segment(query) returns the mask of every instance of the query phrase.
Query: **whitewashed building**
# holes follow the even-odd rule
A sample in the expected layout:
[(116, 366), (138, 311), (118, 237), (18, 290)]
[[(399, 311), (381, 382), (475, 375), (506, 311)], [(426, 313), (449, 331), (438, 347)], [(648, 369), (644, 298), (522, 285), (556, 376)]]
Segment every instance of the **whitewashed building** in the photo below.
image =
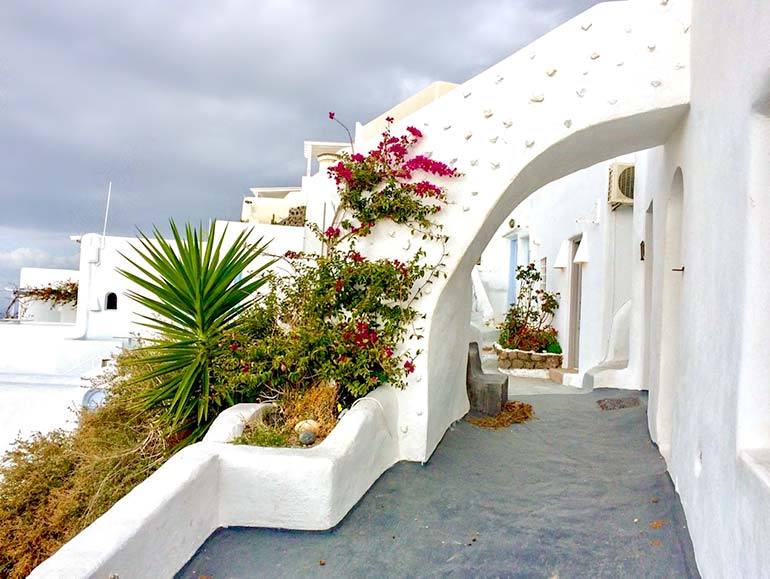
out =
[[(702, 0), (631, 0), (598, 5), (437, 99), (397, 117), (396, 132), (412, 124), (426, 134), (420, 150), (441, 159), (455, 159), (465, 178), (447, 183), (451, 204), (439, 217), (450, 235), (447, 274), (418, 305), (427, 317), (424, 342), (408, 387), (400, 392), (382, 386), (348, 413), (329, 439), (301, 459), (289, 450), (242, 449), (213, 440), (185, 449), (41, 567), (32, 576), (173, 574), (217, 526), (242, 525), (319, 529), (334, 527), (384, 470), (399, 460), (427, 461), (450, 425), (468, 411), (465, 368), (472, 310), (473, 267), (482, 259), (478, 277), (491, 291), (480, 312), (498, 317), (508, 288), (488, 264), (507, 261), (515, 237), (516, 261), (543, 259), (550, 286), (562, 292), (562, 336), (569, 332), (576, 310), (564, 306), (582, 277), (578, 346), (568, 343), (584, 383), (591, 369), (609, 362), (625, 364), (594, 375), (597, 386), (609, 375), (614, 385), (649, 390), (648, 424), (682, 500), (700, 572), (705, 577), (766, 577), (770, 573), (770, 359), (763, 350), (770, 340), (770, 274), (766, 265), (770, 236), (770, 3), (746, 0), (719, 3)], [(635, 153), (634, 205), (613, 210), (606, 200), (607, 161)], [(403, 249), (408, 232), (379, 229), (358, 248), (372, 256)], [(586, 197), (600, 199), (569, 212), (564, 204), (575, 186), (591, 188)], [(520, 206), (520, 228), (506, 229), (511, 212)], [(357, 148), (366, 149), (372, 138), (357, 130)], [(319, 176), (312, 183), (331, 195)], [(484, 252), (491, 241), (504, 249)], [(582, 176), (558, 180), (583, 169)], [(168, 530), (186, 528), (184, 537)]]

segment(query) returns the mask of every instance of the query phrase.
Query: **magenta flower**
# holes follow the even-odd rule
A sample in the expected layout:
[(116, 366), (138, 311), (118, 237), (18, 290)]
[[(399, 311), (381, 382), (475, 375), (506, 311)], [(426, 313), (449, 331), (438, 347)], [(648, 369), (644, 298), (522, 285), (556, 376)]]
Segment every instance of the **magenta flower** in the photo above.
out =
[(341, 232), (340, 229), (332, 226), (330, 226), (324, 233), (325, 237), (331, 239), (339, 236)]
[(422, 132), (420, 131), (416, 128), (412, 126), (410, 126), (406, 128), (407, 131), (417, 138), (422, 138), (423, 136)]

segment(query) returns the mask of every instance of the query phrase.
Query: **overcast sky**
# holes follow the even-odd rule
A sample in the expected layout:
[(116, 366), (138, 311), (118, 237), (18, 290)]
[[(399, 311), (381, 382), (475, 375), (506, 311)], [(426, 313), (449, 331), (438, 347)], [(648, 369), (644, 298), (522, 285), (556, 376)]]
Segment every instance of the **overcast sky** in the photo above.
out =
[(19, 266), (76, 267), (78, 248), (67, 236), (102, 230), (107, 181), (114, 181), (108, 234), (129, 235), (172, 217), (178, 220), (239, 219), (241, 200), (251, 186), (297, 185), (305, 167), (302, 140), (344, 140), (345, 134), (326, 117), (331, 109), (351, 127), (356, 120), (365, 122), (436, 79), (461, 83), (593, 4), (595, 0), (325, 0), (101, 0), (3, 0), (0, 9), (0, 287), (17, 282)]

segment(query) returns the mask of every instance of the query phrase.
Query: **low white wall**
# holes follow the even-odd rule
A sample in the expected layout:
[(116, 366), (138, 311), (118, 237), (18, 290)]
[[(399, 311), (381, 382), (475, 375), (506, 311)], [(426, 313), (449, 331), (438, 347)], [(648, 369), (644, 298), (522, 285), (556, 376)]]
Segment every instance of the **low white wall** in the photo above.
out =
[(118, 502), (105, 514), (88, 527), (32, 572), (29, 577), (65, 578), (88, 577), (169, 577), (176, 573), (218, 525), (216, 506), (219, 492), (218, 456), (204, 445), (193, 445), (174, 456), (155, 473)]
[(167, 577), (177, 572), (216, 528), (235, 525), (310, 530), (325, 530), (337, 525), (382, 473), (399, 460), (398, 441), (394, 429), (397, 413), (395, 392), (389, 387), (381, 387), (356, 403), (321, 444), (309, 449), (267, 448), (229, 444), (222, 441), (240, 434), (244, 420), (266, 408), (261, 404), (237, 405), (218, 417), (205, 440), (181, 451), (80, 534), (32, 572), (32, 578), (105, 577), (114, 574), (124, 577)]

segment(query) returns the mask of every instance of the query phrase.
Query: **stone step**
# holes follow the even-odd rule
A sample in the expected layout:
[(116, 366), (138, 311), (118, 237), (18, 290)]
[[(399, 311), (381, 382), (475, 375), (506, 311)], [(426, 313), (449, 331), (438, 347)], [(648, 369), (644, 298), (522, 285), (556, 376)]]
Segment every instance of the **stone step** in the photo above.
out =
[(574, 368), (563, 368), (549, 369), (549, 379), (554, 382), (558, 384), (566, 384), (565, 375), (570, 374), (578, 374), (578, 369)]

